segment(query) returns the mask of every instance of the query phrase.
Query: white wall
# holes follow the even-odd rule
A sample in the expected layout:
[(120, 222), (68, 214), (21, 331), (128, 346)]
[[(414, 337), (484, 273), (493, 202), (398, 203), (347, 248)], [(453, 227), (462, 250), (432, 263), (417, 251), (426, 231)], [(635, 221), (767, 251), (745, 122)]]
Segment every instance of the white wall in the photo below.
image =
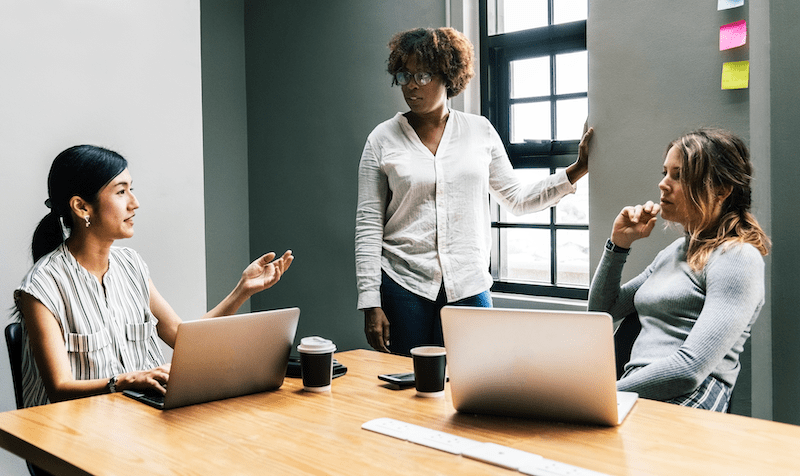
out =
[[(2, 327), (8, 322), (13, 291), (31, 264), (30, 242), (33, 229), (47, 211), (43, 203), (47, 197), (46, 180), (51, 160), (63, 149), (82, 142), (115, 149), (128, 159), (141, 207), (137, 212), (136, 237), (119, 243), (137, 249), (148, 263), (155, 285), (184, 319), (199, 317), (206, 310), (202, 127), (200, 69), (200, 29), (198, 0), (141, 0), (124, 2), (99, 0), (0, 1), (0, 192), (0, 220), (3, 224), (0, 251), (0, 303)], [(16, 408), (5, 349), (0, 354), (0, 412)], [(0, 453), (0, 474), (27, 474), (22, 461), (4, 451)]]

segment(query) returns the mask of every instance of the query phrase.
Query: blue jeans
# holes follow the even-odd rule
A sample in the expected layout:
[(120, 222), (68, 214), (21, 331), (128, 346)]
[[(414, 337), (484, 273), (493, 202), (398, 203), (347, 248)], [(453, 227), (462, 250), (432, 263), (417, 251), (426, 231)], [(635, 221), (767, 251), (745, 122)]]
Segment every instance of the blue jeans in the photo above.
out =
[(442, 333), (440, 311), (445, 305), (453, 305), (479, 307), (492, 307), (491, 295), (489, 291), (448, 304), (443, 286), (435, 302), (408, 291), (383, 273), (381, 288), (381, 306), (390, 324), (389, 350), (393, 353), (404, 355), (409, 355), (412, 348), (423, 345), (444, 345)]

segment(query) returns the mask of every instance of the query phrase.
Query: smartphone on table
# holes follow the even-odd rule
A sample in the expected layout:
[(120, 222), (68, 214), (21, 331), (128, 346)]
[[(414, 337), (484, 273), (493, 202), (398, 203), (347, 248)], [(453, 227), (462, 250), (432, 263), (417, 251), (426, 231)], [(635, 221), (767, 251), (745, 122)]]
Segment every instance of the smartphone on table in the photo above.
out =
[(413, 372), (406, 373), (402, 373), (386, 374), (377, 375), (379, 379), (386, 382), (390, 384), (390, 388), (396, 389), (400, 389), (412, 387), (415, 385), (415, 378)]

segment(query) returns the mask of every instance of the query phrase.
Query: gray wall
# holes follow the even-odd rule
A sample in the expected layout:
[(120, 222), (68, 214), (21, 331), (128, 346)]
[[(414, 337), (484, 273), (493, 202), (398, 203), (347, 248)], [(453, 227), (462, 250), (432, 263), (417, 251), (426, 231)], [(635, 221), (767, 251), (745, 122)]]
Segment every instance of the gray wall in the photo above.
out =
[[(746, 17), (747, 8), (718, 13), (715, 3), (687, 0), (665, 3), (607, 0), (592, 0), (587, 28), (590, 69), (590, 122), (596, 130), (590, 177), (591, 269), (595, 269), (614, 218), (623, 206), (658, 200), (664, 150), (669, 141), (690, 130), (702, 126), (719, 126), (730, 130), (748, 139), (749, 135), (749, 90), (723, 91), (719, 88), (722, 61), (747, 59), (747, 47), (731, 52), (720, 52), (718, 46), (719, 25)], [(643, 270), (659, 250), (678, 237), (677, 229), (664, 232), (657, 226), (650, 238), (635, 243), (625, 269), (624, 280), (631, 278)], [(749, 355), (745, 355), (733, 405), (736, 412), (750, 413), (750, 374)]]
[(353, 245), (357, 186), (357, 166), (367, 134), (378, 124), (406, 107), (398, 89), (390, 87), (390, 76), (385, 72), (389, 38), (398, 31), (419, 26), (444, 26), (446, 12), (442, 0), (415, 3), (365, 0), (304, 2), (300, 8), (295, 0), (268, 1), (245, 1), (245, 28), (247, 76), (251, 256), (270, 250), (293, 249), (297, 259), (277, 287), (252, 298), (253, 309), (300, 306), (301, 314), (298, 336), (315, 334), (331, 338), (341, 350), (366, 347), (362, 314), (356, 310), (355, 275)]
[[(199, 1), (138, 0), (134, 2), (51, 0), (44, 3), (24, 0), (4, 0), (0, 2), (0, 198), (7, 206), (0, 208), (0, 220), (3, 224), (0, 251), (0, 308), (4, 317), (0, 321), (5, 328), (12, 305), (12, 292), (31, 265), (30, 246), (32, 231), (47, 211), (43, 203), (47, 197), (46, 184), (48, 169), (56, 154), (69, 146), (85, 143), (102, 145), (118, 151), (129, 160), (135, 191), (141, 205), (136, 218), (136, 237), (118, 243), (136, 249), (146, 260), (157, 288), (183, 318), (198, 318), (205, 310), (205, 243), (202, 231), (204, 226)], [(0, 354), (0, 412), (14, 409), (15, 404), (4, 342)], [(0, 450), (0, 475), (28, 475), (22, 459)]]
[[(617, 0), (590, 0), (589, 38), (591, 123), (597, 128), (590, 179), (592, 269), (596, 264), (615, 215), (626, 204), (657, 198), (664, 146), (673, 138), (698, 126), (713, 125), (728, 128), (749, 139), (756, 168), (754, 211), (775, 242), (773, 254), (766, 259), (768, 297), (743, 360), (744, 366), (733, 404), (736, 412), (772, 419), (783, 421), (798, 422), (797, 402), (800, 397), (800, 364), (794, 343), (799, 331), (790, 300), (771, 297), (795, 295), (797, 268), (788, 246), (799, 220), (781, 220), (772, 227), (772, 202), (782, 215), (794, 213), (796, 167), (792, 140), (797, 106), (797, 49), (793, 47), (793, 22), (800, 6), (792, 0), (751, 0), (746, 7), (725, 12), (716, 12), (716, 3), (682, 0), (665, 5)], [(299, 259), (279, 287), (254, 299), (254, 309), (298, 305), (304, 310), (299, 334), (323, 334), (336, 340), (341, 349), (365, 347), (360, 314), (352, 309), (355, 301), (352, 248), (357, 162), (366, 134), (379, 122), (406, 107), (384, 73), (387, 40), (392, 33), (408, 27), (445, 25), (444, 2), (432, 1), (413, 9), (391, 2), (309, 2), (298, 10), (293, 2), (244, 1), (247, 82), (250, 234), (251, 257), (265, 250), (292, 247)], [(629, 278), (645, 267), (658, 250), (680, 235), (678, 231), (657, 229), (651, 238), (638, 243), (625, 272)], [(721, 91), (718, 82), (723, 61), (751, 60), (751, 85), (747, 91)], [(718, 26), (743, 18), (749, 20), (748, 45), (735, 51), (718, 52)], [(221, 268), (230, 249), (220, 242), (207, 253)], [(227, 135), (206, 132), (206, 151), (210, 140), (231, 140)], [(241, 117), (236, 121), (236, 147), (241, 147)], [(239, 35), (235, 20), (222, 35)], [(239, 5), (215, 12), (235, 16)], [(239, 92), (238, 71), (228, 76)], [(241, 268), (228, 265), (228, 272), (235, 277)], [(214, 198), (207, 200), (208, 208), (223, 203)], [(204, 0), (203, 11), (208, 6), (225, 2)], [(236, 160), (235, 174), (242, 174), (242, 163)]]
[[(716, 12), (716, 2), (679, 1), (666, 3), (611, 0), (591, 0), (588, 36), (590, 69), (590, 120), (597, 130), (592, 158), (590, 213), (593, 268), (596, 264), (615, 215), (623, 205), (659, 198), (657, 188), (665, 145), (676, 136), (703, 125), (721, 126), (741, 135), (750, 142), (755, 169), (754, 212), (775, 243), (772, 254), (767, 257), (767, 301), (756, 323), (734, 397), (733, 407), (735, 412), (795, 423), (800, 422), (800, 362), (796, 342), (799, 330), (793, 303), (779, 297), (796, 295), (798, 262), (788, 245), (798, 232), (797, 208), (791, 205), (797, 197), (794, 134), (797, 125), (798, 93), (798, 51), (793, 42), (800, 5), (795, 0), (751, 0), (743, 8)], [(650, 239), (635, 243), (625, 276), (630, 278), (645, 267), (657, 251), (674, 238), (676, 233), (656, 230)], [(751, 84), (748, 90), (721, 91), (720, 74), (723, 61), (751, 60)], [(718, 26), (741, 19), (748, 19), (748, 44), (741, 48), (723, 53), (718, 50)], [(781, 220), (772, 221), (772, 213)]]
[[(206, 268), (207, 272), (207, 305), (209, 309), (218, 304), (236, 284), (243, 270), (250, 262), (249, 233), (248, 160), (247, 133), (247, 102), (245, 71), (244, 26), (244, 0), (201, 0), (201, 30), (203, 113), (203, 149), (205, 194), (208, 198), (205, 209)], [(238, 312), (250, 311), (249, 300)]]
[(771, 90), (769, 98), (770, 115), (759, 119), (772, 127), (767, 134), (771, 151), (772, 214), (774, 218), (772, 227), (773, 253), (772, 294), (773, 324), (773, 374), (775, 395), (774, 420), (800, 424), (800, 353), (798, 343), (800, 332), (796, 297), (800, 294), (800, 258), (797, 251), (797, 244), (800, 233), (800, 213), (798, 209), (798, 184), (800, 180), (800, 168), (797, 163), (797, 148), (798, 112), (800, 108), (800, 50), (797, 46), (797, 21), (800, 16), (800, 3), (795, 0), (770, 0), (769, 9), (771, 22), (769, 31)]

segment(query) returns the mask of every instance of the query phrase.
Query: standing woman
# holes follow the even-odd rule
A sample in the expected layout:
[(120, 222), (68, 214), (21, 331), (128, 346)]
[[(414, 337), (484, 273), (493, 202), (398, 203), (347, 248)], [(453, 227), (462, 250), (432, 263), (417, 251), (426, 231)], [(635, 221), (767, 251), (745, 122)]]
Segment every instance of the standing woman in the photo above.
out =
[[(180, 319), (154, 286), (148, 268), (138, 253), (129, 248), (113, 246), (115, 240), (133, 237), (134, 213), (140, 204), (133, 193), (133, 182), (125, 159), (114, 151), (82, 144), (63, 151), (54, 159), (48, 179), (49, 199), (45, 202), (52, 210), (41, 221), (34, 234), (32, 246), (34, 265), (14, 294), (17, 314), (23, 329), (23, 398), (25, 407), (127, 389), (155, 388), (162, 392), (169, 377), (169, 365), (165, 363), (155, 335), (173, 347)], [(250, 296), (275, 284), (292, 263), (293, 255), (288, 251), (277, 260), (270, 252), (248, 265), (235, 289), (204, 317), (211, 317), (233, 314)], [(65, 241), (61, 225), (70, 232)]]
[(365, 331), (368, 342), (375, 350), (405, 354), (418, 345), (443, 343), (439, 311), (446, 304), (491, 307), (489, 262), (491, 245), (489, 193), (516, 215), (535, 212), (556, 204), (564, 195), (575, 192), (575, 182), (588, 172), (588, 142), (593, 132), (589, 130), (582, 139), (579, 159), (567, 168), (538, 183), (523, 183), (515, 174), (500, 138), (486, 118), (449, 109), (447, 100), (459, 94), (473, 76), (473, 47), (464, 35), (451, 28), (409, 30), (396, 34), (389, 44), (388, 72), (393, 76), (393, 85), (399, 85), (409, 109), (378, 125), (368, 137), (359, 166), (359, 186), (355, 241), (358, 306), (365, 314)]
[[(769, 252), (769, 240), (750, 211), (752, 168), (747, 147), (741, 139), (728, 132), (715, 129), (702, 129), (683, 136), (669, 144), (664, 163), (664, 177), (659, 184), (661, 195), (660, 204), (648, 203), (623, 209), (617, 217), (590, 289), (589, 309), (609, 312), (617, 320), (637, 311), (642, 330), (633, 343), (630, 360), (617, 384), (618, 390), (638, 392), (641, 397), (722, 412), (726, 410), (740, 370), (739, 357), (765, 299), (763, 256)], [(660, 211), (664, 219), (682, 226), (686, 234), (660, 252), (646, 270), (620, 287), (621, 272), (632, 242), (650, 235)]]

